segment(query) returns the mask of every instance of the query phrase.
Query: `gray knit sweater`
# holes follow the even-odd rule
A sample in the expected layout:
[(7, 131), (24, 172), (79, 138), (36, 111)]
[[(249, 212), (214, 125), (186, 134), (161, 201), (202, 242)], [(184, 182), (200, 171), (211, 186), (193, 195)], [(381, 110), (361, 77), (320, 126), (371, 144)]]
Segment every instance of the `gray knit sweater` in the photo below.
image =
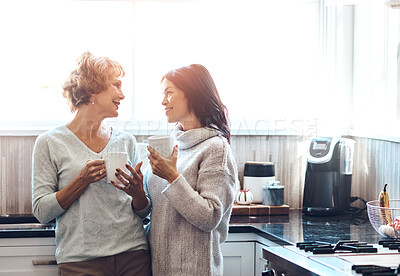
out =
[(145, 187), (149, 194), (152, 202), (151, 225), (149, 231), (149, 240), (151, 248), (153, 276), (222, 275), (223, 268), (220, 244), (226, 240), (237, 180), (237, 167), (227, 140), (221, 135), (219, 131), (208, 128), (200, 128), (182, 132), (177, 126), (173, 131), (175, 142), (178, 146), (178, 157), (177, 166), (180, 176), (170, 184), (165, 180), (150, 173), (145, 176)]

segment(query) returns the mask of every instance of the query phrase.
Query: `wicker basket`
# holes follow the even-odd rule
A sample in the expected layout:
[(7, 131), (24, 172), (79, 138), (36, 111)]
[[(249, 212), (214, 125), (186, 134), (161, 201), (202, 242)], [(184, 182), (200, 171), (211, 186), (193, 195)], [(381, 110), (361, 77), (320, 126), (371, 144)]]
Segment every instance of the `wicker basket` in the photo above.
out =
[[(389, 200), (390, 208), (379, 207), (379, 200), (371, 201), (367, 202), (367, 210), (370, 222), (376, 231), (380, 234), (385, 237), (396, 238), (400, 238), (400, 199)], [(385, 214), (389, 210), (392, 223), (386, 225)]]

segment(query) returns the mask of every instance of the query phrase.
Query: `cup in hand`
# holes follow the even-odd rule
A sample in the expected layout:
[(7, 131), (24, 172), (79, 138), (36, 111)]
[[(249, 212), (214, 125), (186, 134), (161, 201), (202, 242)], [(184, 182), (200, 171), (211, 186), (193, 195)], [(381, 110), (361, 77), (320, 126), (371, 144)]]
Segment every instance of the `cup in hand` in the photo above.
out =
[(106, 169), (107, 177), (107, 182), (111, 184), (111, 179), (112, 180), (117, 183), (120, 184), (120, 182), (115, 175), (117, 167), (118, 168), (119, 168), (128, 174), (130, 173), (126, 167), (127, 162), (128, 164), (128, 154), (125, 152), (109, 152), (104, 155), (104, 160)]
[(154, 135), (156, 136), (152, 136), (148, 137), (148, 141), (149, 145), (150, 146), (156, 151), (164, 157), (170, 157), (173, 151), (173, 139), (171, 135)]

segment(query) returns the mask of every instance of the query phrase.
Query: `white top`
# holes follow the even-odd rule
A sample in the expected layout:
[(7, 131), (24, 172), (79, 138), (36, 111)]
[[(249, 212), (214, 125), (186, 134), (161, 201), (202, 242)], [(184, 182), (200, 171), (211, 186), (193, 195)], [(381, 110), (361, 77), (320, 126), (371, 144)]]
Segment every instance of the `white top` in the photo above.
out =
[(56, 218), (56, 258), (58, 263), (75, 262), (113, 255), (124, 252), (148, 248), (141, 219), (151, 206), (146, 207), (143, 211), (135, 213), (131, 207), (131, 197), (111, 184), (107, 183), (105, 178), (89, 185), (82, 195), (66, 210), (62, 209), (56, 198), (56, 193), (70, 183), (77, 176), (88, 160), (98, 159), (107, 152), (127, 152), (129, 161), (132, 165), (136, 165), (138, 156), (136, 140), (133, 136), (123, 131), (114, 130), (108, 143), (102, 152), (97, 153), (88, 148), (78, 137), (65, 126), (62, 126), (39, 135), (36, 141), (33, 154), (32, 196), (33, 212), (36, 218), (42, 223), (46, 223)]

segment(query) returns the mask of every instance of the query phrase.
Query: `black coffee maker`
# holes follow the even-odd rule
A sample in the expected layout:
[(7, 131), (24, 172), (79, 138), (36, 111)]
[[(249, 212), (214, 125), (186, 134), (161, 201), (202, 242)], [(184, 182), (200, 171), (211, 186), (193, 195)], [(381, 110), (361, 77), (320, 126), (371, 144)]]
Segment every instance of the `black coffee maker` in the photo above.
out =
[(306, 215), (324, 216), (335, 215), (348, 211), (350, 207), (351, 182), (352, 172), (354, 144), (354, 140), (338, 137), (318, 137), (312, 139), (307, 155), (307, 167), (305, 181), (303, 200), (303, 207), (302, 211)]

